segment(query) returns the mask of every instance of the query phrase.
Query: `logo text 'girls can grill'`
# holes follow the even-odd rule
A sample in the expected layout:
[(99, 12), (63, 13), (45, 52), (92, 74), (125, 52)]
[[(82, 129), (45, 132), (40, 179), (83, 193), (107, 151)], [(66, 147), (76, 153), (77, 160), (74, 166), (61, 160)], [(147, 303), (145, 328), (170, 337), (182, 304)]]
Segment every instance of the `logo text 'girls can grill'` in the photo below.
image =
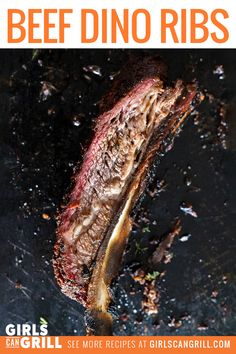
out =
[(53, 337), (47, 336), (48, 333), (47, 324), (43, 324), (39, 326), (35, 324), (29, 324), (8, 324), (5, 329), (7, 337), (6, 338), (6, 348), (20, 348), (24, 349), (31, 348), (55, 348), (59, 349), (63, 347), (60, 343), (59, 337)]

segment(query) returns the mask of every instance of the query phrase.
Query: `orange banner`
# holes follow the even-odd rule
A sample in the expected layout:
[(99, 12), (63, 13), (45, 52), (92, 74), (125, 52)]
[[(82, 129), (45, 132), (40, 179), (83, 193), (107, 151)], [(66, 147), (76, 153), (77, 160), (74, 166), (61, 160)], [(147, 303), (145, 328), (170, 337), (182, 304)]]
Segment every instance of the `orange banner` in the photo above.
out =
[(166, 354), (171, 353), (199, 353), (204, 354), (209, 352), (214, 353), (231, 354), (236, 353), (236, 336), (229, 337), (223, 336), (212, 337), (200, 336), (196, 337), (174, 336), (156, 336), (108, 337), (94, 337), (72, 336), (60, 336), (56, 337), (44, 336), (17, 337), (3, 336), (0, 339), (0, 354), (13, 352), (15, 354), (21, 353), (25, 350), (28, 354), (32, 352), (36, 353), (43, 349), (44, 353), (47, 349), (50, 353), (80, 353), (87, 354), (103, 353), (101, 354), (116, 353), (122, 354), (131, 353), (143, 354), (152, 353), (161, 353)]

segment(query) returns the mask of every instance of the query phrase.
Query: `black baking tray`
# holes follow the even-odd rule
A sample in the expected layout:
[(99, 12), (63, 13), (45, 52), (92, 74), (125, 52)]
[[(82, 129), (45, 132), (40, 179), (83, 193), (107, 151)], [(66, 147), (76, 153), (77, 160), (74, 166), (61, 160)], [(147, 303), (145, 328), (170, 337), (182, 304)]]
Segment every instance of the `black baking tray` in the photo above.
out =
[[(169, 66), (169, 82), (181, 78), (188, 82), (196, 78), (206, 98), (199, 109), (188, 120), (173, 147), (152, 169), (150, 185), (136, 213), (134, 228), (130, 237), (119, 274), (113, 285), (114, 306), (111, 310), (115, 317), (113, 335), (236, 335), (235, 312), (236, 305), (235, 278), (236, 188), (235, 182), (236, 168), (236, 87), (236, 50), (0, 50), (0, 230), (1, 311), (0, 334), (4, 336), (6, 323), (39, 323), (44, 320), (48, 323), (49, 335), (85, 335), (84, 308), (62, 294), (54, 278), (51, 261), (55, 238), (56, 216), (65, 194), (69, 189), (74, 167), (81, 162), (83, 153), (91, 137), (93, 124), (99, 111), (99, 101), (111, 85), (121, 67), (133, 56), (160, 55)], [(143, 286), (133, 280), (132, 274), (138, 267), (148, 272), (164, 272), (164, 276), (156, 279), (156, 287), (160, 295), (158, 314), (149, 315), (142, 310)], [(181, 220), (182, 230), (180, 236), (175, 239), (171, 249), (173, 256), (171, 262), (152, 267), (147, 262), (162, 237), (168, 233), (177, 218)], [(180, 208), (182, 202), (191, 203), (198, 217), (187, 215)], [(153, 198), (149, 192), (159, 188), (161, 180), (166, 187)]]

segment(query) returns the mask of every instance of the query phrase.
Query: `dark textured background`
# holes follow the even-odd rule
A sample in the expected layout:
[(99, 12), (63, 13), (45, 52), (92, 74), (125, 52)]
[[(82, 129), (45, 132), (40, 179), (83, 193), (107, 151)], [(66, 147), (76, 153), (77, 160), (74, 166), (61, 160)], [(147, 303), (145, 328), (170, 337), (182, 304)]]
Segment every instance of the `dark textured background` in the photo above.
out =
[[(236, 74), (235, 67), (236, 51), (230, 50), (180, 50), (131, 51), (115, 50), (56, 50), (52, 51), (10, 50), (0, 50), (0, 230), (1, 234), (0, 259), (1, 282), (0, 291), (1, 313), (0, 334), (4, 336), (6, 323), (39, 323), (41, 317), (48, 321), (49, 335), (81, 335), (85, 333), (84, 320), (84, 308), (61, 293), (54, 279), (51, 263), (52, 249), (55, 238), (55, 215), (70, 184), (70, 178), (77, 161), (81, 161), (81, 155), (91, 134), (91, 126), (98, 112), (98, 101), (110, 86), (115, 74), (131, 55), (160, 54), (169, 65), (169, 81), (180, 77), (186, 80), (197, 78), (200, 86), (206, 95), (206, 99), (199, 109), (200, 114), (190, 117), (173, 149), (163, 157), (160, 164), (152, 169), (153, 179), (149, 188), (152, 192), (161, 180), (165, 180), (166, 189), (153, 199), (148, 193), (143, 199), (135, 219), (137, 224), (132, 232), (119, 276), (113, 285), (116, 319), (114, 323), (114, 334), (119, 335), (231, 335), (236, 334), (235, 311), (236, 304), (235, 277), (236, 189), (235, 181), (236, 167)], [(130, 276), (136, 268), (142, 268), (147, 272), (166, 271), (165, 276), (155, 282), (160, 294), (159, 311), (157, 315), (147, 315), (141, 309), (143, 287)], [(173, 257), (171, 263), (158, 265), (153, 270), (147, 261), (162, 236), (169, 231), (176, 217), (181, 218), (182, 230), (180, 239), (176, 238), (172, 247)], [(185, 215), (179, 208), (182, 201), (191, 203), (198, 216)], [(87, 65), (98, 65), (102, 71), (92, 70)], [(180, 242), (182, 235), (191, 235), (186, 242)], [(43, 219), (42, 213), (49, 214), (50, 220)]]

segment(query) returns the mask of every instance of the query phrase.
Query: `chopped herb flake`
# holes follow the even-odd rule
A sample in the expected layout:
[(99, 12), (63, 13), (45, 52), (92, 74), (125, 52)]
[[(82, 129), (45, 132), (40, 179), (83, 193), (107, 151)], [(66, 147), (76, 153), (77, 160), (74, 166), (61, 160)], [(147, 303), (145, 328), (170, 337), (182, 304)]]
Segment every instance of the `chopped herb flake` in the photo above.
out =
[(48, 323), (48, 322), (45, 318), (41, 317), (40, 316), (40, 321), (39, 319), (40, 325), (47, 325)]

